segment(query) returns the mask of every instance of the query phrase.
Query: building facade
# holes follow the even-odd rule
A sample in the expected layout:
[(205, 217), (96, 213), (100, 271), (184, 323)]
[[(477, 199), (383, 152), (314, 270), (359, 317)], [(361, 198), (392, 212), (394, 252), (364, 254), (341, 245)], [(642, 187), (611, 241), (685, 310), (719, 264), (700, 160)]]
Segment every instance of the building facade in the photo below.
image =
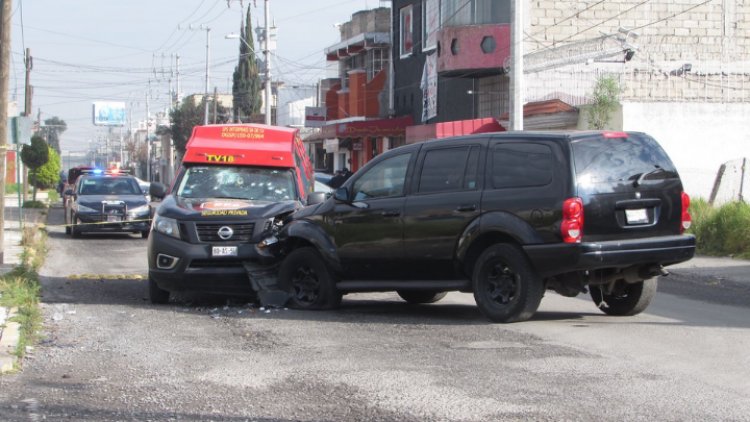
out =
[(375, 156), (387, 150), (404, 144), (405, 130), (412, 122), (411, 115), (401, 115), (393, 110), (391, 92), (391, 62), (390, 27), (391, 9), (383, 7), (354, 13), (351, 20), (340, 26), (341, 37), (339, 42), (325, 49), (326, 59), (338, 64), (338, 77), (329, 79), (322, 84), (327, 87), (323, 94), (326, 112), (326, 120), (319, 134), (306, 139), (312, 151), (316, 169), (329, 172), (345, 168), (355, 171)]

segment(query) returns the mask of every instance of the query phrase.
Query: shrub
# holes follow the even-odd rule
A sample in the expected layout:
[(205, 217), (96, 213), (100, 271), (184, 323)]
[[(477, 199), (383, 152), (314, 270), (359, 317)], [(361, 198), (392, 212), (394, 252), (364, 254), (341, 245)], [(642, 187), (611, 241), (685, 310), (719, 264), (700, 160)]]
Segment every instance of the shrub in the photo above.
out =
[(693, 221), (693, 225), (689, 231), (696, 236), (697, 252), (701, 254), (711, 255), (730, 256), (750, 259), (750, 205), (743, 202), (731, 202), (717, 208), (711, 206), (705, 201), (699, 199), (691, 203), (690, 210)]

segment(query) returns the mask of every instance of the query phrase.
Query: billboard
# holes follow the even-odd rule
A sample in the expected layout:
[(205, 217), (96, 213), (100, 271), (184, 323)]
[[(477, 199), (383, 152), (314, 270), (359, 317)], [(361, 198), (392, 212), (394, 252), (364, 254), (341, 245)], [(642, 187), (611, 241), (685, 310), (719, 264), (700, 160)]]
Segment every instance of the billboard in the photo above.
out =
[(107, 102), (99, 101), (93, 103), (93, 124), (96, 126), (124, 126), (126, 122), (126, 110), (124, 102)]
[(307, 106), (305, 109), (305, 127), (321, 127), (325, 125), (326, 119), (326, 107), (311, 107)]

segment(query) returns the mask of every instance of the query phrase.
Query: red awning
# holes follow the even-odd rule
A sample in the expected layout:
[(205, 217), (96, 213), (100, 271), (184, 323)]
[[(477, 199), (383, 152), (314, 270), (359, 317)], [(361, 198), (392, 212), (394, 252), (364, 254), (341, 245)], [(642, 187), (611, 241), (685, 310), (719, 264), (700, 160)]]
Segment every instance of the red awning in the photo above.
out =
[(414, 123), (411, 115), (397, 118), (368, 120), (342, 123), (329, 124), (323, 127), (321, 133), (326, 138), (351, 138), (404, 136), (408, 127)]
[(482, 118), (480, 119), (454, 121), (423, 125), (417, 125), (406, 128), (406, 143), (410, 144), (425, 141), (431, 139), (443, 138), (453, 136), (465, 135), (490, 132), (497, 132), (506, 130), (495, 118)]

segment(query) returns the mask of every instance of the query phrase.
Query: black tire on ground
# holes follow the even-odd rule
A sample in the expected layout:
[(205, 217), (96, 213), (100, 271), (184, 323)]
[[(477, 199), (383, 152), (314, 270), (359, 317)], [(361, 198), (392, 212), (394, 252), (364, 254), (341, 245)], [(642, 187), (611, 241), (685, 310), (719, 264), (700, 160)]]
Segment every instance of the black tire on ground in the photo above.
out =
[(150, 276), (148, 281), (149, 295), (149, 299), (152, 304), (166, 304), (169, 302), (170, 292), (166, 290), (161, 289)]
[(148, 238), (149, 234), (149, 231), (147, 230), (140, 232), (141, 238), (145, 239)]
[(65, 227), (65, 233), (66, 235), (70, 235), (71, 233), (71, 226), (67, 225)]
[(544, 292), (544, 286), (541, 279), (532, 268), (523, 252), (516, 246), (509, 244), (496, 244), (488, 248), (479, 256), (473, 271), (472, 283), (474, 298), (481, 312), (491, 321), (504, 323), (528, 320), (537, 310)]
[(398, 290), (397, 293), (402, 299), (411, 304), (424, 304), (433, 303), (437, 302), (446, 296), (448, 292), (420, 291)]
[[(611, 294), (605, 294), (600, 287), (595, 285), (589, 286), (591, 298), (597, 306), (600, 306), (601, 311), (609, 315), (618, 316), (630, 316), (638, 314), (644, 311), (649, 305), (656, 293), (657, 289), (657, 278), (654, 277), (637, 283), (631, 283), (619, 282)], [(601, 305), (602, 301), (608, 306)]]
[(278, 280), (279, 286), (290, 294), (289, 306), (298, 309), (334, 309), (340, 305), (342, 294), (336, 289), (335, 280), (318, 252), (313, 247), (305, 247), (292, 251), (283, 261), (279, 269)]

